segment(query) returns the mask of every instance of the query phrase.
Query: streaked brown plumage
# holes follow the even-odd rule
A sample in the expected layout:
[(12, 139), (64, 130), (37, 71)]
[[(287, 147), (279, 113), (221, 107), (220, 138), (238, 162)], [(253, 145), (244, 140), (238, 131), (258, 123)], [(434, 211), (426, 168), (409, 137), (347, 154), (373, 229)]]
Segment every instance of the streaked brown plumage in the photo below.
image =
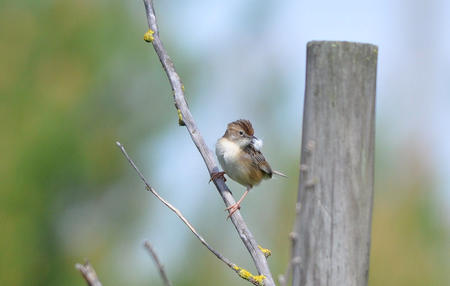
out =
[(285, 176), (281, 173), (272, 170), (269, 164), (259, 149), (262, 147), (262, 141), (254, 136), (254, 130), (250, 121), (241, 119), (228, 124), (225, 134), (216, 142), (216, 154), (220, 164), (224, 171), (213, 175), (212, 179), (226, 174), (235, 181), (247, 187), (247, 189), (239, 201), (234, 205), (227, 208), (230, 217), (239, 207), (242, 201), (252, 187), (258, 184), (264, 179), (269, 179), (274, 174)]

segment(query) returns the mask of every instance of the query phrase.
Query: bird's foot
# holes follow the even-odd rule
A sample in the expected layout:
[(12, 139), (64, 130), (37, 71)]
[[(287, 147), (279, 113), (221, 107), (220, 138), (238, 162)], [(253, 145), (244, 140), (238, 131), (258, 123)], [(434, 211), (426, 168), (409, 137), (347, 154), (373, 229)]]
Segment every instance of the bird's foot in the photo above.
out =
[(209, 183), (214, 180), (219, 179), (217, 178), (221, 178), (225, 181), (223, 182), (226, 182), (226, 179), (224, 175), (225, 175), (225, 172), (221, 171), (223, 172), (216, 172), (211, 174), (211, 179), (210, 177)]
[(229, 210), (227, 211), (229, 211), (229, 215), (228, 215), (227, 219), (230, 218), (233, 213), (240, 209), (240, 204), (238, 203), (236, 203), (226, 208), (225, 211)]

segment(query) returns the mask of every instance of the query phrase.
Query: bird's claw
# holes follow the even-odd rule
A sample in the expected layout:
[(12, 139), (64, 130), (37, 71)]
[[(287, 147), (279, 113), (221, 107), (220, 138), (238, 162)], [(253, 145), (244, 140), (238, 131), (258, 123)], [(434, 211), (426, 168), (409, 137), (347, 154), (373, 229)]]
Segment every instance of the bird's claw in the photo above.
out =
[(225, 211), (229, 210), (229, 216), (228, 214), (227, 219), (231, 217), (231, 215), (232, 215), (238, 210), (240, 210), (240, 204), (236, 203), (237, 204), (234, 204), (226, 208)]
[(223, 182), (226, 182), (226, 179), (224, 175), (225, 175), (225, 172), (221, 171), (223, 172), (216, 172), (211, 174), (211, 179), (210, 177), (209, 183), (214, 180), (219, 179), (217, 178), (221, 178), (225, 181)]

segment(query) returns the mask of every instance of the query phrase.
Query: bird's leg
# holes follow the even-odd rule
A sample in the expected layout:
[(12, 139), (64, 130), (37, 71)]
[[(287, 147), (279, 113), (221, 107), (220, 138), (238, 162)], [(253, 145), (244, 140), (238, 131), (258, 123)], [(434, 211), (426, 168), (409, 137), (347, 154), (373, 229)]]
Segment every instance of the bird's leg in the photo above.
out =
[(244, 193), (240, 199), (234, 204), (226, 208), (229, 212), (227, 219), (230, 218), (231, 215), (239, 209), (240, 209), (240, 204), (249, 192), (251, 188), (251, 186), (249, 186)]
[(221, 171), (223, 172), (216, 172), (211, 174), (211, 179), (210, 177), (209, 183), (214, 180), (218, 179), (219, 178), (223, 178), (224, 182), (226, 182), (226, 179), (224, 175), (225, 175), (225, 172)]

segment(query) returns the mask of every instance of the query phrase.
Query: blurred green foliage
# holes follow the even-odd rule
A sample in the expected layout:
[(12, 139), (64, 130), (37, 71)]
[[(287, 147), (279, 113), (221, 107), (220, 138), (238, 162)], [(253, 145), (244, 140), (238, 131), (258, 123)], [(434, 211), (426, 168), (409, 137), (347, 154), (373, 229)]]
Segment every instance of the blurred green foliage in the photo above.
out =
[[(9, 1), (0, 3), (0, 146), (2, 163), (0, 167), (0, 285), (84, 285), (73, 265), (84, 257), (90, 258), (106, 285), (112, 285), (121, 274), (100, 264), (111, 257), (111, 249), (117, 246), (129, 224), (135, 219), (144, 206), (134, 196), (121, 196), (111, 207), (108, 214), (114, 222), (99, 229), (108, 239), (93, 243), (89, 237), (74, 238), (68, 249), (61, 234), (66, 222), (60, 218), (64, 212), (87, 202), (95, 203), (127, 169), (113, 142), (120, 138), (127, 138), (125, 145), (133, 147), (164, 129), (166, 122), (176, 122), (176, 115), (173, 110), (169, 86), (155, 57), (142, 40), (145, 24), (144, 13), (138, 22), (129, 10), (130, 1)], [(398, 180), (399, 169), (391, 170), (391, 176), (382, 171), (389, 159), (379, 156), (377, 170), (377, 187), (374, 217), (370, 285), (441, 285), (448, 277), (448, 257), (441, 249), (448, 249), (449, 235), (442, 220), (433, 212), (432, 176), (428, 174), (429, 170), (420, 168), (403, 182)], [(194, 260), (196, 267), (187, 272), (179, 270), (168, 273), (176, 285), (248, 285), (218, 262), (206, 251), (202, 251), (197, 241), (189, 240), (184, 255), (179, 255), (181, 269), (188, 268)], [(281, 191), (283, 197), (272, 206), (277, 215), (269, 220), (271, 226), (264, 229), (274, 255), (270, 259), (274, 274), (283, 272), (289, 253), (289, 242), (287, 237), (293, 222), (293, 207), (296, 196), (296, 183), (292, 182)], [(81, 216), (87, 227), (96, 227), (95, 212)], [(287, 155), (292, 174), (296, 174), (297, 159)], [(185, 74), (184, 81), (190, 80), (182, 64), (180, 73)], [(422, 166), (423, 157), (419, 157), (414, 166)], [(79, 243), (89, 252), (80, 251)], [(137, 285), (148, 285), (148, 281), (142, 281)], [(220, 236), (209, 235), (220, 241)], [(140, 96), (146, 92), (151, 96)]]
[[(141, 36), (129, 13), (124, 12), (124, 3), (117, 1), (31, 1), (25, 2), (12, 1), (0, 4), (0, 109), (1, 131), (0, 146), (2, 150), (1, 179), (0, 224), (3, 232), (0, 238), (0, 285), (81, 285), (73, 266), (75, 260), (62, 249), (57, 229), (58, 217), (64, 209), (74, 204), (95, 198), (103, 193), (108, 185), (120, 174), (122, 167), (114, 142), (118, 138), (129, 136), (139, 138), (153, 128), (151, 124), (140, 124), (129, 116), (133, 112), (142, 112), (138, 105), (129, 103), (126, 92), (135, 71), (145, 65), (135, 52), (141, 43)], [(149, 118), (162, 116), (156, 109)], [(105, 254), (101, 252), (92, 254), (91, 258)]]
[[(412, 140), (397, 150), (398, 158), (401, 163), (393, 166), (389, 166), (389, 159), (379, 156), (377, 166), (377, 176), (372, 231), (372, 241), (370, 275), (370, 285), (446, 285), (450, 279), (450, 275), (448, 271), (450, 263), (450, 234), (447, 223), (438, 208), (435, 186), (435, 179), (425, 149), (416, 144), (411, 144)], [(382, 148), (378, 153), (384, 152)]]

